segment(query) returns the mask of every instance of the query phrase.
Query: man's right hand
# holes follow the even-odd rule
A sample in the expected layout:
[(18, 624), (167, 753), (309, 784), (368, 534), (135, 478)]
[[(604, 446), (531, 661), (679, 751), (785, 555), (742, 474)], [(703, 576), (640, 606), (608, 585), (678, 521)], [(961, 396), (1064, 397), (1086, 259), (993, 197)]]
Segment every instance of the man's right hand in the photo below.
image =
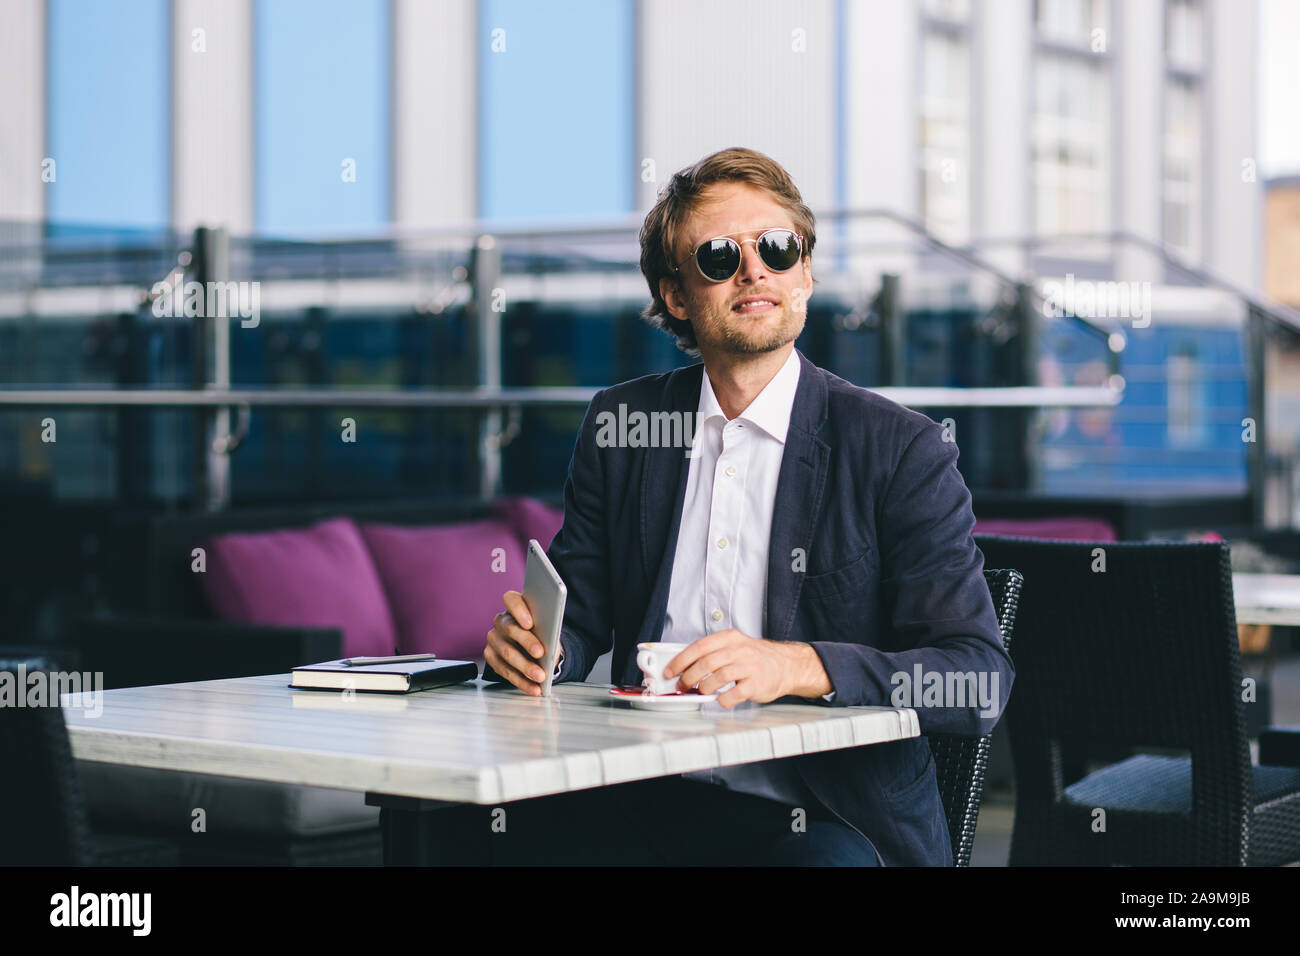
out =
[(521, 592), (510, 590), (503, 595), (505, 610), (496, 616), (493, 628), (488, 632), (484, 658), (497, 674), (524, 692), (534, 696), (540, 696), (546, 676), (538, 660), (545, 653), (542, 643), (532, 632), (533, 622)]

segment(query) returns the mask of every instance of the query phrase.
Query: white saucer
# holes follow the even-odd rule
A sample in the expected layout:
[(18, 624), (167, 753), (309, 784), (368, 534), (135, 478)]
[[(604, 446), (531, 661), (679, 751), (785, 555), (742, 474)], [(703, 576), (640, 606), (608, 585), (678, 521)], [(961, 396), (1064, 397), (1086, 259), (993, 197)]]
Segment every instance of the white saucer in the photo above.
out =
[(639, 688), (628, 688), (612, 687), (609, 692), (611, 699), (628, 703), (634, 707), (647, 710), (672, 711), (695, 710), (705, 703), (716, 701), (718, 694), (678, 693), (659, 695), (645, 693)]

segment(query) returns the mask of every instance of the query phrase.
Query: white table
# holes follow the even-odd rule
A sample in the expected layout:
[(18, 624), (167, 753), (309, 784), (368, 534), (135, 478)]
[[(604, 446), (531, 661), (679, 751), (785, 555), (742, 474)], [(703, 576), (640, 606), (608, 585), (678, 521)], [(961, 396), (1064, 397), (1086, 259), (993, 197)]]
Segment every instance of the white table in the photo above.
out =
[(1238, 623), (1300, 626), (1300, 575), (1240, 573), (1233, 573), (1233, 582), (1236, 619)]
[(610, 702), (607, 685), (558, 683), (551, 698), (531, 698), (511, 688), (474, 682), (401, 696), (290, 690), (287, 674), (104, 691), (102, 714), (94, 718), (77, 705), (78, 695), (65, 695), (65, 712), (73, 753), (78, 759), (364, 791), (368, 802), (383, 807), (386, 863), (423, 862), (423, 840), (406, 838), (419, 831), (423, 812), (449, 802), (487, 805), (727, 765), (886, 742), (920, 735), (915, 711), (882, 707), (829, 708), (810, 704), (743, 705), (729, 712), (714, 705), (688, 713), (647, 712)]

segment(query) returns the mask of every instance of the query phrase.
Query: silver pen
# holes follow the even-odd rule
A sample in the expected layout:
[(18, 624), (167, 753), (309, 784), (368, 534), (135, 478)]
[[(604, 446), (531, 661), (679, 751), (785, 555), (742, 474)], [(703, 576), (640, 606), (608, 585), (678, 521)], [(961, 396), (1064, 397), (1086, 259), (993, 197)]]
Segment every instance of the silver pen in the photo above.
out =
[(428, 653), (410, 655), (386, 657), (357, 657), (340, 660), (341, 665), (350, 666), (426, 661), (430, 660), (436, 660), (436, 654)]

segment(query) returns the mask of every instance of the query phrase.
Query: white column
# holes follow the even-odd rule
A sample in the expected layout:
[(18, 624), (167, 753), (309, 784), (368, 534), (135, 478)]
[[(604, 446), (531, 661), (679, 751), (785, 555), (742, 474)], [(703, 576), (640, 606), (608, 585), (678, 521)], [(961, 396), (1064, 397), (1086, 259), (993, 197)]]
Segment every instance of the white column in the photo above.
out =
[(1205, 201), (1209, 219), (1204, 242), (1208, 267), (1247, 289), (1258, 291), (1262, 276), (1261, 257), (1262, 187), (1256, 167), (1256, 182), (1242, 181), (1243, 162), (1248, 160), (1259, 166), (1256, 120), (1259, 103), (1257, 56), (1257, 34), (1258, 12), (1255, 4), (1224, 0), (1208, 0), (1206, 14), (1206, 33), (1208, 40), (1209, 136), (1205, 180)]
[[(1120, 3), (1111, 5), (1116, 18), (1108, 40), (1114, 60), (1112, 103), (1115, 107), (1112, 123), (1117, 148), (1112, 150), (1113, 170), (1112, 228), (1157, 241), (1163, 240), (1163, 177), (1165, 111), (1167, 106), (1164, 94), (1165, 62), (1162, 4)], [(1161, 256), (1128, 243), (1116, 247), (1116, 280), (1164, 283), (1165, 270)]]
[(253, 121), (252, 0), (173, 0), (172, 206), (174, 227), (183, 233), (201, 225), (226, 227), (232, 236), (248, 235), (253, 229)]
[(477, 217), (477, 15), (473, 0), (392, 0), (392, 222), (400, 227), (419, 228), (470, 220)]
[[(780, 0), (650, 0), (640, 5), (640, 58), (637, 168), (628, 172), (636, 177), (638, 209), (647, 210), (673, 173), (715, 151), (734, 146), (748, 147), (769, 155), (788, 170), (806, 202), (815, 211), (829, 207), (834, 199), (835, 158), (833, 154), (835, 25), (833, 0), (813, 0), (794, 4)], [(647, 160), (653, 161), (654, 182), (642, 182), (641, 170)]]
[[(0, 39), (0, 90), (7, 91), (0, 99), (0, 220), (14, 220), (26, 224), (38, 224), (44, 215), (46, 185), (42, 178), (42, 162), (46, 149), (45, 30), (45, 0), (9, 0), (5, 4)], [(13, 235), (3, 238), (19, 241), (32, 236)], [(35, 227), (23, 225), (18, 230), (28, 232)]]
[[(845, 4), (844, 42), (845, 126), (845, 204), (851, 210), (884, 209), (920, 219), (919, 86), (919, 6), (916, 0), (861, 0)], [(873, 290), (881, 272), (909, 272), (916, 257), (911, 252), (873, 253), (853, 256), (849, 269)], [(910, 247), (915, 237), (900, 227), (881, 220), (854, 220), (845, 232), (851, 245), (883, 243)]]
[[(975, 96), (980, 103), (972, 112), (981, 125), (972, 131), (972, 148), (977, 154), (973, 163), (978, 178), (973, 193), (973, 236), (1024, 237), (1033, 234), (1031, 195), (1034, 186), (1031, 159), (1033, 6), (1031, 0), (999, 0), (975, 5)], [(997, 244), (980, 250), (982, 257), (1014, 276), (1023, 274), (1027, 258), (1019, 246)]]

